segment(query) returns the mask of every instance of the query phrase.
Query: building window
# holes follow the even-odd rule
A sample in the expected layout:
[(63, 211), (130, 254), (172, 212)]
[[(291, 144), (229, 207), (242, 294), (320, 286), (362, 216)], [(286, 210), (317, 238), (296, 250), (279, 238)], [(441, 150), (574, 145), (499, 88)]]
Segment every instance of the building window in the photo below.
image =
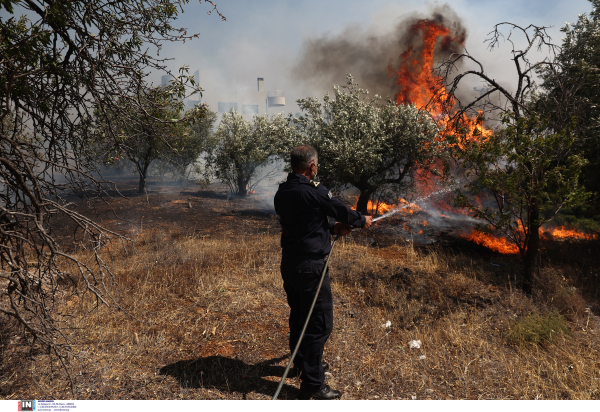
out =
[(259, 106), (257, 105), (242, 105), (242, 113), (245, 114), (258, 114), (259, 112)]
[(233, 110), (237, 111), (237, 103), (233, 102), (218, 102), (218, 111), (219, 113), (228, 112), (233, 108)]

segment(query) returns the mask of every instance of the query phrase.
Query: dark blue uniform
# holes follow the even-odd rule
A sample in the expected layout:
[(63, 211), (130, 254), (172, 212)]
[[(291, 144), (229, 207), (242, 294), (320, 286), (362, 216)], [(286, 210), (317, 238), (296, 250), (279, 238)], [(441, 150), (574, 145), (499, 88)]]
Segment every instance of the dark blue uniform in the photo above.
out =
[[(290, 173), (286, 182), (280, 185), (274, 200), (275, 209), (280, 218), (282, 229), (281, 241), (282, 253), (281, 271), (290, 310), (289, 326), (290, 330), (290, 351), (294, 351), (314, 297), (325, 263), (324, 259), (331, 249), (330, 237), (334, 222), (329, 221), (328, 216), (340, 222), (355, 226), (364, 226), (366, 219), (362, 214), (352, 210), (333, 197), (328, 189), (318, 182), (313, 181), (298, 173)], [(324, 280), (308, 326), (294, 362), (295, 366), (302, 369), (302, 378), (301, 390), (310, 392), (324, 387), (324, 372), (322, 366), (322, 358), (325, 343), (331, 333), (333, 325), (333, 308), (329, 274), (327, 273)]]

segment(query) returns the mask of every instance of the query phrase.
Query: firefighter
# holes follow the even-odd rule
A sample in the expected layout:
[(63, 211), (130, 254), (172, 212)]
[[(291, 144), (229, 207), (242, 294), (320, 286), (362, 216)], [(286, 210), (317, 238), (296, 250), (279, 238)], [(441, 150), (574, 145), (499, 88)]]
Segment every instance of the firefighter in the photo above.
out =
[[(318, 154), (312, 146), (298, 146), (291, 151), (291, 167), (293, 172), (288, 174), (286, 182), (280, 185), (274, 199), (275, 209), (280, 218), (282, 228), (281, 241), (282, 252), (281, 271), (290, 311), (289, 321), (290, 333), (289, 347), (292, 353), (296, 345), (309, 312), (325, 263), (325, 259), (331, 249), (330, 234), (347, 235), (353, 225), (367, 229), (372, 225), (372, 218), (352, 210), (333, 197), (331, 193), (325, 186), (314, 180), (318, 171)], [(325, 277), (309, 323), (294, 361), (294, 368), (300, 373), (301, 383), (299, 399), (318, 399), (322, 400), (337, 399), (341, 398), (341, 393), (325, 384), (325, 372), (329, 367), (323, 360), (324, 345), (331, 333), (333, 325), (333, 306), (329, 275), (328, 272)]]

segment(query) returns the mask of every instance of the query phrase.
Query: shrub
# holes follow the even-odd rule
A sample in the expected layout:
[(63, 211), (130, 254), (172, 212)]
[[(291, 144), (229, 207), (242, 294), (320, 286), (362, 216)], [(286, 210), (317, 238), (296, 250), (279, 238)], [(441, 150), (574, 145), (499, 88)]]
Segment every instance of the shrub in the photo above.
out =
[(550, 342), (560, 335), (571, 335), (570, 330), (564, 318), (559, 314), (554, 312), (547, 315), (541, 315), (535, 314), (525, 317), (516, 319), (510, 323), (509, 329), (504, 336), (506, 343), (518, 346), (523, 346), (526, 344), (541, 345)]

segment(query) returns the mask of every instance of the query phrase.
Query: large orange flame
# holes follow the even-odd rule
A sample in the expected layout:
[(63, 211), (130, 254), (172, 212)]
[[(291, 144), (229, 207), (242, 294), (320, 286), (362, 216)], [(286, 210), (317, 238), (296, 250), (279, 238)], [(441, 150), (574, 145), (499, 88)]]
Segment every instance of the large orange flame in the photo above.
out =
[[(441, 38), (443, 42), (458, 41), (450, 36), (450, 30), (439, 23), (431, 20), (420, 20), (409, 29), (409, 38), (410, 44), (400, 57), (400, 66), (395, 74), (396, 84), (399, 89), (396, 99), (396, 104), (413, 104), (420, 108), (426, 107), (440, 87), (440, 78), (434, 75), (433, 71), (434, 59), (434, 54), (437, 42)], [(415, 40), (419, 35), (423, 44), (420, 50), (414, 47)], [(393, 68), (388, 66), (388, 74), (394, 77)]]
[[(458, 133), (447, 121), (442, 115), (441, 101), (446, 101), (446, 105), (453, 106), (454, 102), (443, 86), (443, 78), (434, 74), (434, 67), (436, 50), (448, 50), (453, 45), (463, 45), (465, 37), (461, 34), (455, 35), (438, 20), (422, 19), (411, 26), (408, 35), (407, 48), (400, 56), (399, 66), (395, 69), (392, 65), (388, 66), (388, 75), (394, 78), (399, 91), (395, 99), (397, 104), (413, 104), (420, 108), (427, 108), (439, 124), (444, 128), (444, 132), (439, 135), (438, 139), (443, 140), (449, 135)], [(483, 117), (481, 112), (476, 118), (470, 118), (465, 116), (461, 119), (463, 128), (460, 133), (465, 139), (476, 142), (491, 136), (492, 131), (483, 127)], [(418, 171), (416, 179), (418, 192), (428, 194), (437, 190), (440, 178), (427, 169)], [(443, 169), (440, 161), (432, 167), (439, 171)]]
[(542, 235), (545, 238), (550, 237), (553, 239), (585, 239), (590, 240), (598, 238), (598, 235), (593, 233), (586, 233), (582, 232), (572, 229), (568, 229), (564, 226), (560, 226), (562, 227), (545, 230), (543, 230)]
[[(488, 248), (494, 251), (504, 254), (515, 254), (519, 253), (518, 247), (507, 239), (503, 237), (496, 237), (473, 230), (470, 234), (462, 236), (466, 239)], [(540, 238), (547, 240), (581, 239), (588, 240), (598, 239), (598, 234), (581, 232), (574, 229), (568, 229), (564, 226), (557, 228), (540, 228)], [(523, 232), (521, 225), (518, 231)]]

